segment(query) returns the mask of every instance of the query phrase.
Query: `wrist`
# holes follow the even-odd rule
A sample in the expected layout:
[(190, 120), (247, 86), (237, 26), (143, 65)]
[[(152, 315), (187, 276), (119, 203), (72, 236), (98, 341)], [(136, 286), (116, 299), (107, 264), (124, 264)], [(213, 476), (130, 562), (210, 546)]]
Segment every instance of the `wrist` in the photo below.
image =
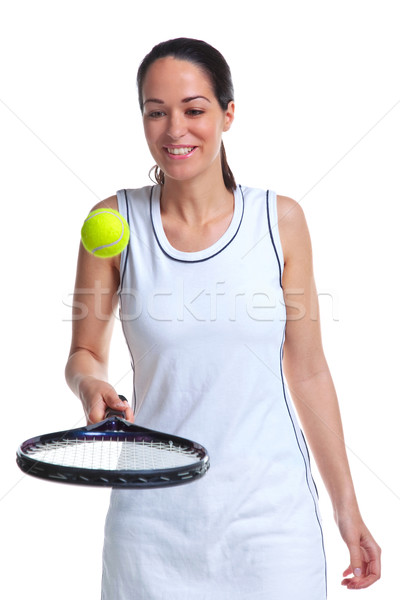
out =
[(337, 523), (342, 520), (350, 518), (352, 519), (359, 518), (361, 519), (361, 515), (358, 504), (355, 494), (344, 497), (342, 497), (336, 501), (332, 503), (335, 521)]
[(76, 396), (81, 399), (90, 388), (93, 382), (99, 381), (107, 381), (107, 365), (99, 360), (94, 358), (91, 353), (82, 349), (80, 349), (70, 354), (68, 359), (65, 371), (66, 380), (69, 386)]
[(75, 372), (70, 375), (67, 379), (69, 386), (76, 396), (81, 400), (82, 400), (85, 394), (90, 387), (90, 383), (96, 379), (94, 376), (86, 374), (79, 372)]

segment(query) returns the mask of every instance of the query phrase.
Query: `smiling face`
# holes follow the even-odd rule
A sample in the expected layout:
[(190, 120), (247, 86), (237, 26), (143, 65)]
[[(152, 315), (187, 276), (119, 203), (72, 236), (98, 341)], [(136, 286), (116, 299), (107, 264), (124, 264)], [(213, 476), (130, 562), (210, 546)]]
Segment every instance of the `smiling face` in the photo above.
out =
[(205, 175), (209, 176), (222, 177), (220, 154), (222, 132), (228, 131), (233, 120), (234, 110), (233, 102), (229, 103), (227, 110), (222, 110), (215, 95), (209, 78), (200, 68), (188, 61), (168, 57), (157, 60), (150, 66), (143, 83), (143, 118), (145, 135), (152, 156), (167, 178), (184, 181)]

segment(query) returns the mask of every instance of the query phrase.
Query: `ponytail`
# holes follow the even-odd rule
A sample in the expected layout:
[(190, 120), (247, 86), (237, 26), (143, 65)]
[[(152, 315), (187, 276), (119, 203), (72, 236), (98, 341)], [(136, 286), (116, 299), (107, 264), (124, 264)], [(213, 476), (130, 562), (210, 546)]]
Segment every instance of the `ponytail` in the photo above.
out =
[(225, 186), (228, 190), (233, 192), (237, 186), (232, 172), (228, 164), (226, 154), (225, 148), (223, 142), (221, 142), (221, 163), (224, 182)]

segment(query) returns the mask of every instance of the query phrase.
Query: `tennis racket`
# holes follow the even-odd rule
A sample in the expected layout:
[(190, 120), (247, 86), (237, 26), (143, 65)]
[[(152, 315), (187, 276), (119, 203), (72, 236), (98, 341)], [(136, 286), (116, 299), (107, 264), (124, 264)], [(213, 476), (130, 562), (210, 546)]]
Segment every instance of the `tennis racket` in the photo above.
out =
[[(98, 423), (81, 428), (46, 434), (29, 439), (22, 443), (17, 451), (17, 464), (22, 471), (35, 477), (64, 483), (119, 488), (154, 488), (181, 485), (195, 480), (203, 476), (210, 466), (208, 453), (204, 447), (187, 439), (151, 430), (132, 424), (123, 418), (124, 413), (110, 410), (106, 414), (106, 419)], [(127, 400), (121, 395), (120, 400)]]

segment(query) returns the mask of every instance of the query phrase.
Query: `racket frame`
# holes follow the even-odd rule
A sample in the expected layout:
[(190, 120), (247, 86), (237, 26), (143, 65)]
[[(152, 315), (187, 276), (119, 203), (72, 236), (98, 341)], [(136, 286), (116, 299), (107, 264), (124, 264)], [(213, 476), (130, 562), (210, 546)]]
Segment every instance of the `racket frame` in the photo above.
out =
[[(119, 416), (114, 415), (100, 422), (78, 429), (68, 430), (36, 436), (27, 440), (21, 444), (17, 451), (17, 464), (22, 471), (35, 477), (64, 483), (125, 489), (140, 489), (166, 487), (189, 483), (205, 475), (210, 465), (208, 453), (204, 447), (197, 443), (178, 436), (167, 434), (142, 427), (131, 423)], [(70, 441), (89, 440), (93, 441), (98, 438), (114, 441), (134, 440), (138, 442), (159, 442), (176, 445), (185, 450), (192, 450), (196, 452), (198, 460), (189, 465), (162, 469), (140, 470), (112, 470), (83, 468), (53, 464), (38, 460), (34, 453), (29, 456), (29, 451), (36, 447), (47, 444), (52, 441)]]

